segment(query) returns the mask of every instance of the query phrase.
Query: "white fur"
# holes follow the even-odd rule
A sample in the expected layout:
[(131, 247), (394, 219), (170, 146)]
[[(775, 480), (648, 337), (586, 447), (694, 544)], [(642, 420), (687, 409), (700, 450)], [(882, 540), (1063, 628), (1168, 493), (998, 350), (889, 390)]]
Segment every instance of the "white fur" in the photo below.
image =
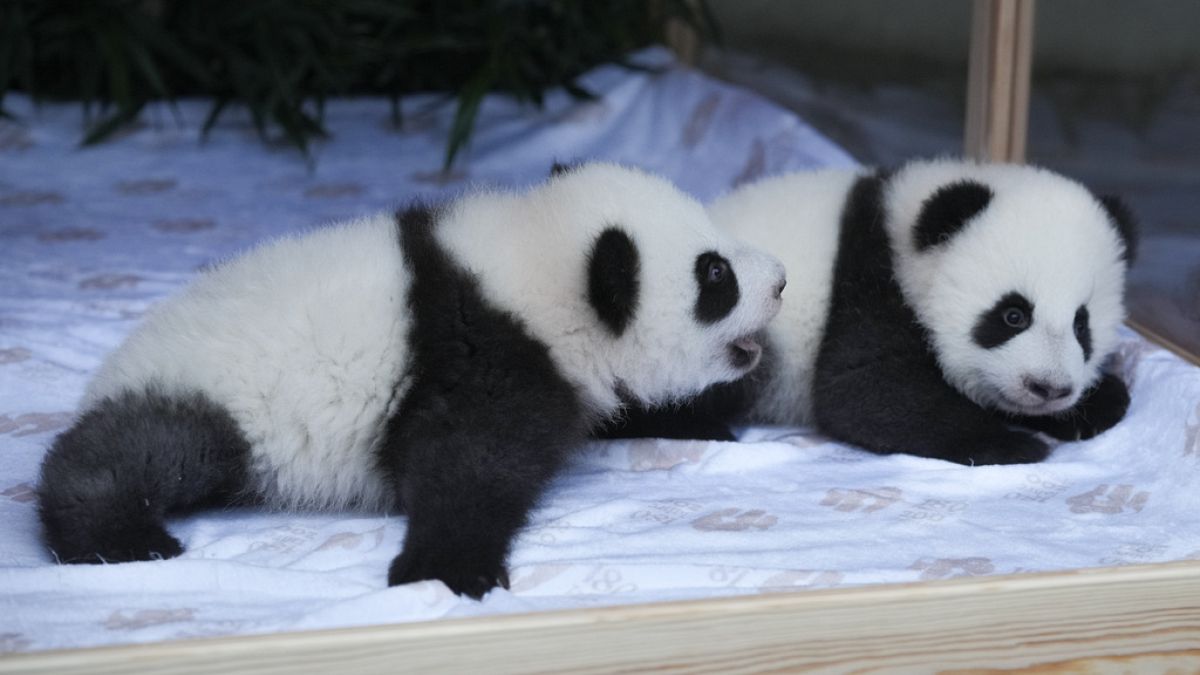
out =
[[(388, 506), (392, 499), (372, 454), (389, 414), (394, 413), (410, 383), (403, 380), (410, 359), (408, 293), (412, 277), (399, 246), (394, 217), (384, 214), (268, 244), (201, 275), (186, 291), (151, 310), (140, 327), (105, 362), (87, 390), (83, 409), (127, 389), (157, 388), (167, 393), (198, 390), (227, 408), (252, 445), (252, 487), (278, 506)], [(580, 391), (589, 410), (600, 417), (614, 414), (619, 406), (618, 385), (647, 403), (679, 398), (744, 374), (730, 364), (728, 345), (732, 340), (762, 329), (780, 308), (773, 289), (782, 281), (782, 266), (774, 258), (750, 249), (713, 227), (702, 207), (660, 178), (612, 165), (586, 165), (521, 195), (478, 191), (440, 211), (437, 238), (457, 262), (477, 277), (486, 299), (520, 319), (534, 336), (546, 343), (563, 376)], [(640, 255), (640, 295), (633, 321), (621, 337), (613, 338), (587, 302), (587, 257), (597, 235), (607, 226), (621, 227), (634, 241)], [(696, 256), (712, 249), (729, 259), (741, 285), (742, 300), (728, 318), (706, 327), (691, 317), (698, 288), (692, 271)]]
[[(1103, 358), (1115, 348), (1118, 326), (1124, 318), (1123, 297), (1125, 266), (1121, 260), (1123, 245), (1101, 205), (1084, 187), (1059, 175), (1032, 167), (975, 164), (951, 159), (909, 163), (894, 174), (884, 197), (888, 233), (904, 298), (930, 332), (934, 350), (947, 381), (979, 404), (1027, 414), (1047, 414), (1073, 406), (1081, 393), (1096, 381)], [(783, 259), (789, 278), (783, 310), (768, 332), (778, 360), (752, 415), (756, 421), (781, 424), (812, 423), (811, 381), (828, 311), (841, 217), (847, 194), (858, 174), (851, 171), (822, 171), (781, 175), (737, 190), (709, 206), (714, 221), (738, 237)], [(984, 183), (995, 193), (991, 204), (948, 243), (919, 254), (914, 251), (912, 231), (922, 204), (938, 187), (968, 178)], [(978, 316), (1009, 291), (1021, 292), (1035, 304), (1032, 327), (998, 348), (987, 350), (976, 345), (970, 336)], [(1025, 375), (1071, 383), (1074, 395), (1051, 406), (1036, 406), (1020, 382)], [(1093, 357), (1086, 365), (1072, 328), (1075, 312), (1081, 303), (1089, 307)], [(1015, 408), (1010, 401), (1029, 402), (1030, 406)]]
[(781, 375), (764, 380), (767, 388), (756, 401), (752, 416), (756, 419), (781, 424), (802, 424), (810, 422), (812, 375), (829, 308), (832, 276), (838, 247), (839, 223), (847, 194), (859, 173), (842, 170), (827, 170), (818, 172), (789, 174), (759, 181), (732, 192), (710, 205), (709, 212), (714, 222), (747, 243), (770, 251), (781, 259), (789, 276), (783, 306), (767, 333), (776, 361), (766, 365)]

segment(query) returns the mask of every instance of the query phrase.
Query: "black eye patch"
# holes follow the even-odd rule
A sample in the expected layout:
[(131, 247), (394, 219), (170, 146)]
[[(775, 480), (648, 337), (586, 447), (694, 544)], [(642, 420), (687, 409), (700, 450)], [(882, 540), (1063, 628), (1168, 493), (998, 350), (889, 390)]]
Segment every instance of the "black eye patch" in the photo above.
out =
[(698, 294), (694, 310), (694, 317), (702, 323), (713, 323), (726, 317), (738, 303), (740, 293), (735, 273), (728, 261), (717, 253), (711, 251), (700, 254), (696, 259), (694, 273), (698, 286)]
[(976, 344), (986, 349), (998, 347), (1027, 329), (1032, 324), (1034, 307), (1022, 294), (1011, 292), (1002, 297), (989, 309), (980, 314), (972, 331), (972, 337)]
[(1082, 349), (1085, 362), (1090, 360), (1092, 353), (1092, 342), (1089, 321), (1089, 313), (1086, 305), (1081, 305), (1076, 312), (1074, 320), (1074, 333)]

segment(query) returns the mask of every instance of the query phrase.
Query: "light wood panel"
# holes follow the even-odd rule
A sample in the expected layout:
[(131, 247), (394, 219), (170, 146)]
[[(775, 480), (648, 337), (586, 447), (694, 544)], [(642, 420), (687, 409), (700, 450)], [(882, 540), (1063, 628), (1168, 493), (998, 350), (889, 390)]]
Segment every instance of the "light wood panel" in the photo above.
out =
[(1188, 349), (1140, 322), (1131, 319), (1126, 321), (1127, 325), (1146, 339), (1164, 348), (1190, 363), (1200, 366), (1200, 353), (1194, 353)]
[(585, 673), (666, 670), (690, 672), (737, 673), (807, 669), (829, 672), (908, 671), (1035, 668), (1042, 672), (1200, 671), (1200, 562), (1176, 563), (778, 594), (747, 597), (429, 622), (425, 623), (20, 655), (0, 659), (0, 673), (163, 673), (234, 672), (248, 674), (351, 672)]
[(975, 0), (970, 45), (967, 106), (965, 125), (965, 154), (980, 160), (1002, 162), (1023, 162), (1025, 157), (1033, 36), (1034, 0)]
[(667, 46), (674, 52), (679, 62), (691, 66), (697, 66), (701, 45), (701, 40), (695, 28), (678, 18), (669, 20), (665, 30)]

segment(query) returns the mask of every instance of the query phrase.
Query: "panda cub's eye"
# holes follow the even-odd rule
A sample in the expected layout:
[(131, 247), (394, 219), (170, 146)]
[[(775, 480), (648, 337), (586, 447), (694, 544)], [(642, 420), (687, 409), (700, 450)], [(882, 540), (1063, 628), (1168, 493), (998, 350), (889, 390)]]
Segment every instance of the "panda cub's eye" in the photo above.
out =
[(986, 349), (999, 347), (1026, 330), (1032, 323), (1035, 309), (1033, 303), (1020, 293), (1013, 291), (1006, 294), (997, 300), (994, 305), (979, 314), (971, 333), (976, 344)]
[(1021, 307), (1012, 306), (1007, 308), (1003, 312), (1002, 317), (1006, 325), (1013, 328), (1026, 328), (1030, 322), (1027, 314)]
[(707, 270), (705, 280), (708, 285), (718, 285), (724, 282), (728, 275), (729, 267), (725, 261), (717, 259), (710, 261)]
[(698, 255), (695, 260), (693, 270), (698, 292), (693, 312), (695, 317), (700, 323), (709, 324), (720, 320), (729, 315), (737, 305), (740, 296), (736, 272), (726, 259), (714, 251), (708, 251)]

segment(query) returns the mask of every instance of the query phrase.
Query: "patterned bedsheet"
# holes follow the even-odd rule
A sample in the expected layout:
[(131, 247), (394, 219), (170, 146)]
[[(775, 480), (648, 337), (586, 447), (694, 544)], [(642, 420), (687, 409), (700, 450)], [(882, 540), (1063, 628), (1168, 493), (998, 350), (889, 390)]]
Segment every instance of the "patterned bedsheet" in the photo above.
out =
[[(452, 104), (433, 96), (406, 101), (404, 131), (389, 130), (387, 102), (371, 99), (334, 101), (327, 112), (334, 138), (318, 146), (311, 166), (289, 149), (261, 147), (247, 120), (230, 120), (201, 145), (195, 137), (207, 104), (197, 100), (148, 112), (141, 126), (108, 145), (79, 151), (79, 107), (8, 101), (25, 123), (0, 122), (0, 638), (0, 652), (319, 628), (570, 607), (1200, 558), (1200, 504), (1195, 486), (1200, 463), (1200, 370), (1127, 333), (1117, 365), (1132, 386), (1133, 406), (1126, 422), (1094, 441), (1064, 444), (1041, 465), (968, 468), (914, 457), (876, 457), (799, 429), (744, 429), (739, 443), (644, 441), (595, 443), (580, 453), (550, 491), (511, 555), (511, 591), (495, 590), (480, 603), (459, 599), (435, 581), (387, 589), (384, 574), (404, 535), (405, 519), (367, 513), (267, 513), (251, 510), (211, 511), (170, 523), (189, 551), (176, 560), (107, 566), (58, 566), (39, 542), (33, 487), (44, 448), (69, 422), (88, 375), (152, 302), (180, 288), (197, 270), (267, 237), (420, 199), (436, 200), (475, 183), (522, 184), (541, 179), (555, 159), (608, 158), (663, 172), (707, 200), (741, 181), (793, 169), (854, 164), (852, 159), (794, 116), (757, 97), (686, 70), (669, 67), (658, 75), (602, 67), (584, 80), (601, 98), (584, 104), (553, 94), (541, 112), (495, 98), (484, 103), (480, 130), (460, 170), (441, 174), (442, 140), (454, 114)], [(638, 58), (670, 67), (666, 52), (650, 50)]]

